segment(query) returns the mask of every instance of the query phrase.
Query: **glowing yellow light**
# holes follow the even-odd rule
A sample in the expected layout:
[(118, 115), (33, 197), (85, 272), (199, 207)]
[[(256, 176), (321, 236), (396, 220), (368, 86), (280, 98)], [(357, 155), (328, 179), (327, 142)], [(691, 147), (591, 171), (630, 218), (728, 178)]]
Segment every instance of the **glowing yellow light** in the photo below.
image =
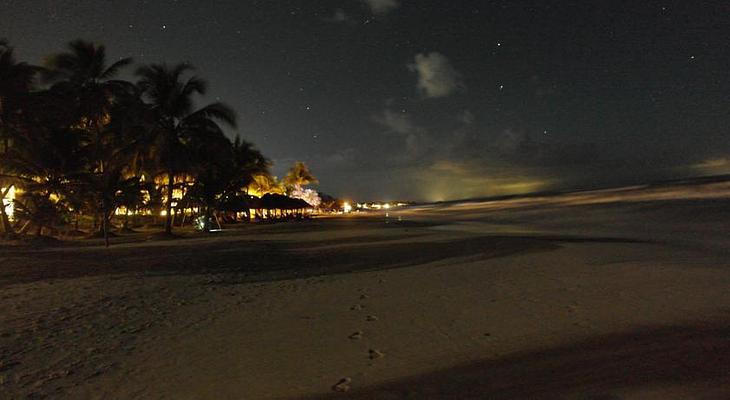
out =
[(384, 209), (388, 209), (392, 206), (388, 203), (385, 203), (383, 206)]
[(160, 216), (164, 217), (168, 215), (167, 214), (166, 210), (162, 210), (160, 213)]
[[(6, 196), (2, 201), (4, 207), (9, 218), (13, 220), (14, 212), (15, 189), (12, 185)], [(0, 188), (0, 191), (5, 191), (5, 188)]]
[(350, 213), (352, 211), (352, 207), (349, 202), (345, 202), (343, 205), (343, 211), (346, 213)]

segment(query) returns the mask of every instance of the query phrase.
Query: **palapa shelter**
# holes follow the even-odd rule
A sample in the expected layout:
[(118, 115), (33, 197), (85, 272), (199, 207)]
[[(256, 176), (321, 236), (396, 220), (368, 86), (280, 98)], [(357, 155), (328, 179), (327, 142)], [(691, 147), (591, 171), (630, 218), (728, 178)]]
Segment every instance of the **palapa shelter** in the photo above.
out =
[(305, 218), (313, 207), (304, 200), (293, 198), (279, 194), (266, 194), (260, 198), (253, 196), (239, 196), (227, 200), (220, 206), (223, 211), (235, 213), (238, 218), (244, 218), (253, 220), (260, 219)]
[(304, 218), (309, 210), (313, 207), (301, 199), (297, 199), (278, 194), (266, 194), (256, 201), (259, 203), (250, 208), (255, 212), (251, 215), (255, 215), (265, 219), (275, 219), (292, 217), (297, 218)]

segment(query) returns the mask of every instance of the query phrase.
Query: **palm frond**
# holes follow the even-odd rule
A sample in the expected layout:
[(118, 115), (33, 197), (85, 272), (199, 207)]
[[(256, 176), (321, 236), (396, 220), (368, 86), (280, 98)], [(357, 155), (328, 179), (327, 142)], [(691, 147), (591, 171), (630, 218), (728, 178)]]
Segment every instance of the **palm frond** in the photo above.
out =
[(133, 58), (129, 57), (127, 58), (123, 58), (114, 63), (99, 75), (101, 79), (109, 79), (114, 77), (118, 74), (121, 69), (130, 65), (133, 63)]
[(232, 108), (225, 104), (220, 102), (216, 102), (208, 105), (191, 114), (186, 120), (193, 122), (201, 119), (216, 120), (224, 123), (233, 128), (235, 128), (237, 124), (237, 117), (235, 112)]
[(207, 82), (204, 80), (196, 76), (192, 76), (194, 77), (189, 78), (181, 90), (181, 94), (184, 96), (189, 96), (196, 93), (203, 95), (207, 92)]

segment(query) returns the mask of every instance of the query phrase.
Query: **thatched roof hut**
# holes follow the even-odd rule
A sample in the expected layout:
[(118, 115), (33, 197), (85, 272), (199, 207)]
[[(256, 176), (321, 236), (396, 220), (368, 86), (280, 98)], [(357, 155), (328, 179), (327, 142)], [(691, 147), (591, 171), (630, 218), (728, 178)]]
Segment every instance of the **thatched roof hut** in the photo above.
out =
[(265, 194), (260, 200), (261, 204), (257, 207), (250, 207), (253, 208), (269, 209), (292, 210), (307, 209), (312, 207), (306, 201), (299, 199), (291, 198), (284, 195), (276, 194)]
[(219, 209), (223, 211), (234, 212), (246, 212), (250, 209), (255, 208), (254, 204), (258, 199), (252, 196), (244, 195), (238, 195), (236, 196), (227, 198), (219, 205)]
[(298, 218), (304, 218), (308, 213), (312, 206), (305, 201), (300, 199), (291, 198), (280, 194), (266, 194), (260, 198), (254, 196), (244, 195), (239, 195), (225, 199), (220, 206), (220, 210), (235, 213), (244, 213), (247, 218), (256, 219), (275, 219), (295, 217)]

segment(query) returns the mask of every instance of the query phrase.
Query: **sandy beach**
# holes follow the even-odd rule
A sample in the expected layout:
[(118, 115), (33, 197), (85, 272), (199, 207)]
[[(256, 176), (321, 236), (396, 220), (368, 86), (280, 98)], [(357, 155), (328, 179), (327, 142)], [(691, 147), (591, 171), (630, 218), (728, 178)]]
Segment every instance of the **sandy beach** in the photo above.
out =
[(173, 240), (144, 240), (144, 233), (117, 238), (108, 250), (89, 240), (40, 249), (17, 245), (0, 248), (0, 398), (68, 398), (259, 399), (328, 398), (395, 399), (405, 398), (656, 399), (722, 399), (730, 396), (730, 252), (727, 224), (730, 219), (730, 199), (725, 195), (660, 195), (642, 187), (630, 193), (651, 195), (600, 201), (616, 193), (523, 201), (455, 203), (379, 213), (316, 219), (302, 222), (236, 226), (208, 236), (183, 235)]
[(730, 111), (730, 1), (601, 2), (365, 0), (343, 1), (186, 1), (0, 0), (0, 400), (209, 400), (463, 400), (730, 400)]

